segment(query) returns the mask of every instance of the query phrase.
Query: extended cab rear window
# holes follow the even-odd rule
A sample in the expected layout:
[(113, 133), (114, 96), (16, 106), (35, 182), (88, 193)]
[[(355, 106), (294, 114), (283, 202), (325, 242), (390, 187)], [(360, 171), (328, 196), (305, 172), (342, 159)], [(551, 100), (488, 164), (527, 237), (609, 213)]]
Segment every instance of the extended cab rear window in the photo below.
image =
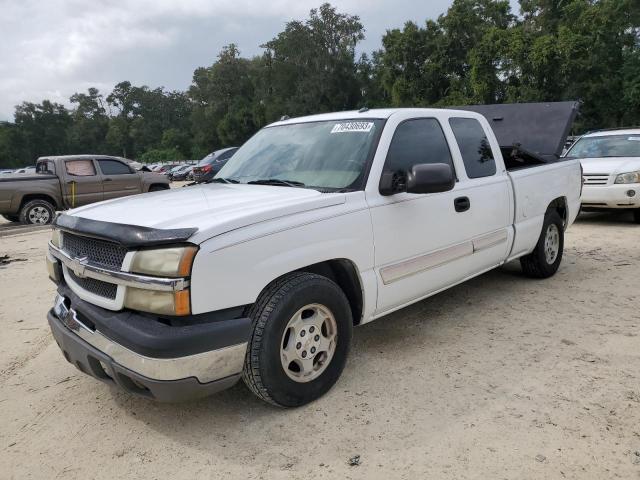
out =
[(92, 176), (96, 175), (95, 167), (92, 160), (84, 160), (69, 160), (65, 162), (65, 166), (67, 174), (71, 176)]
[(492, 176), (496, 173), (496, 166), (492, 151), (484, 130), (481, 125), (476, 119), (470, 118), (450, 118), (449, 122), (459, 147), (462, 157), (467, 175), (470, 179)]

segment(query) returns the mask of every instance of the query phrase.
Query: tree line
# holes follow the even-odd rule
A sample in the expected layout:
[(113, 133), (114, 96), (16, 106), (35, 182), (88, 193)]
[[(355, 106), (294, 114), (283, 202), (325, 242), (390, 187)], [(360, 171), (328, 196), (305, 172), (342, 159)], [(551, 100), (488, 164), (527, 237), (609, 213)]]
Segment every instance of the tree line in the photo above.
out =
[(512, 11), (508, 0), (454, 0), (446, 13), (421, 25), (408, 21), (402, 29), (386, 30), (379, 51), (357, 55), (358, 44), (364, 39), (365, 29), (358, 16), (342, 13), (328, 3), (310, 11), (308, 19), (287, 22), (283, 31), (261, 46), (263, 54), (245, 59), (234, 43), (223, 48), (212, 65), (195, 69), (188, 91), (169, 91), (162, 87), (153, 89), (123, 81), (106, 95), (94, 88), (70, 96), (70, 108), (46, 99), (40, 103), (24, 102), (15, 108), (15, 121), (0, 123), (0, 167), (32, 164), (39, 155), (94, 153), (118, 155), (142, 161), (197, 159), (218, 148), (241, 144), (259, 128), (281, 117), (368, 107), (444, 106), (487, 103), (580, 100), (582, 104), (576, 130), (640, 124), (640, 0), (520, 0), (519, 16)]

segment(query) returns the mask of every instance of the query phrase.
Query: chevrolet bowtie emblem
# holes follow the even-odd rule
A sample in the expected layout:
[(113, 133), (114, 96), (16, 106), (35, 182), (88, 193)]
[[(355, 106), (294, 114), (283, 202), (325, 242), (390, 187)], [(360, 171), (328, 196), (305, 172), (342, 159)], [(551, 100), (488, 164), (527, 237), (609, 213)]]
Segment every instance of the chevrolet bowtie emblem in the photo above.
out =
[(85, 278), (85, 269), (88, 262), (88, 257), (84, 256), (85, 257), (74, 257), (74, 258), (70, 267), (73, 272), (80, 278)]

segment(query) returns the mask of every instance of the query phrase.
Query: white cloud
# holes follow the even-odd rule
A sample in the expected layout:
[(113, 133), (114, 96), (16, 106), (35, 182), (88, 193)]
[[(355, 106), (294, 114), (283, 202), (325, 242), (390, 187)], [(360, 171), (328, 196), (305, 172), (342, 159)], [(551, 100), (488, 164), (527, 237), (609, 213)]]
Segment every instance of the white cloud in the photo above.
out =
[[(309, 10), (320, 5), (323, 0), (273, 0), (269, 2), (254, 0), (108, 0), (88, 2), (79, 0), (0, 0), (0, 120), (13, 119), (14, 106), (25, 100), (39, 102), (45, 98), (66, 104), (71, 94), (94, 85), (107, 94), (115, 83), (127, 79), (135, 83), (179, 89), (188, 87), (194, 67), (211, 64), (221, 47), (231, 42), (238, 43), (243, 53), (249, 55), (258, 53), (260, 44), (276, 35), (288, 20), (306, 18)], [(385, 29), (402, 25), (405, 20), (412, 19), (421, 22), (446, 10), (450, 0), (435, 0), (428, 2), (371, 0), (366, 3), (354, 0), (340, 0), (331, 2), (342, 12), (360, 15), (367, 30), (366, 50), (376, 48)]]

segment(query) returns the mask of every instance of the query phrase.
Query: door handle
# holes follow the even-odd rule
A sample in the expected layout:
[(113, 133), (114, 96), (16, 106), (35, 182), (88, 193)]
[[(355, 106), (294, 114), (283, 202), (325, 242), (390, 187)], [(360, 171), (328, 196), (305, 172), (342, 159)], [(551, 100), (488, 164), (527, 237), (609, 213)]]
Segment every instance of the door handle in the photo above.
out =
[(107, 181), (111, 181), (114, 179), (110, 178), (106, 178), (104, 179), (105, 183)]
[(466, 211), (470, 209), (470, 201), (468, 197), (459, 197), (454, 200), (454, 205), (456, 212), (462, 212)]

